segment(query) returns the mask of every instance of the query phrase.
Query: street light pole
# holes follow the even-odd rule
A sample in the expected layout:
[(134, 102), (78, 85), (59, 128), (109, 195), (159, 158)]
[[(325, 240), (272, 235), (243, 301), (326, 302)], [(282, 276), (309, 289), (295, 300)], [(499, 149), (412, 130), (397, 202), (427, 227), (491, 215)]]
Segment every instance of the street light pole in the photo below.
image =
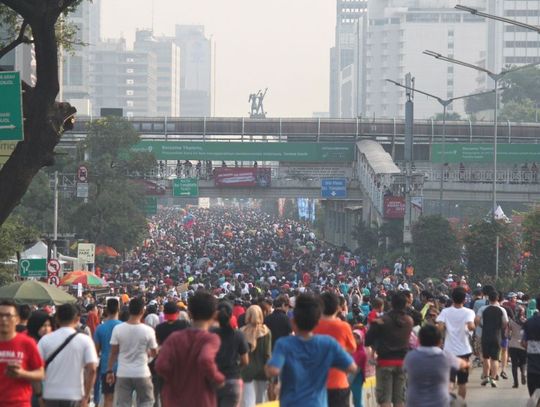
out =
[(487, 94), (494, 92), (492, 91), (484, 92), (466, 95), (447, 99), (443, 99), (437, 96), (415, 88), (415, 89), (410, 88), (395, 81), (388, 79), (385, 80), (397, 86), (404, 88), (408, 90), (417, 92), (431, 98), (435, 99), (443, 108), (443, 119), (442, 142), (442, 148), (441, 169), (440, 167), (441, 174), (439, 190), (439, 209), (441, 217), (443, 213), (442, 206), (443, 208), (444, 183), (444, 166), (445, 160), (446, 138), (446, 128), (447, 108), (453, 101)]
[(481, 17), (499, 21), (509, 24), (517, 26), (534, 31), (540, 34), (540, 27), (531, 25), (529, 24), (514, 20), (503, 17), (498, 16), (485, 13), (473, 8), (461, 5), (455, 5), (455, 9), (462, 11), (468, 12), (471, 14)]

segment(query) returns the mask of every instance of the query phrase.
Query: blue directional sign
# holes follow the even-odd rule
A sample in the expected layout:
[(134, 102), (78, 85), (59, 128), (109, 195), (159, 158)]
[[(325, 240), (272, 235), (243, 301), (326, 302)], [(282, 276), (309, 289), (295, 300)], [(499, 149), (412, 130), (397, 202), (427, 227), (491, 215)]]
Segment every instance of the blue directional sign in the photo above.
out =
[(346, 178), (336, 178), (332, 179), (321, 179), (321, 197), (330, 199), (337, 198), (347, 198), (347, 182)]

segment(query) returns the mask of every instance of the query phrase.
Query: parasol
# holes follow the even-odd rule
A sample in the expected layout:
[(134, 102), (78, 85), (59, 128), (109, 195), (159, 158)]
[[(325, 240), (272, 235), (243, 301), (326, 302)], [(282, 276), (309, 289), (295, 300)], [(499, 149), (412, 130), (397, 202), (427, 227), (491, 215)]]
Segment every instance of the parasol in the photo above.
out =
[(86, 271), (75, 271), (67, 274), (60, 280), (60, 285), (76, 285), (80, 283), (84, 286), (103, 287), (108, 286), (108, 283), (94, 273)]

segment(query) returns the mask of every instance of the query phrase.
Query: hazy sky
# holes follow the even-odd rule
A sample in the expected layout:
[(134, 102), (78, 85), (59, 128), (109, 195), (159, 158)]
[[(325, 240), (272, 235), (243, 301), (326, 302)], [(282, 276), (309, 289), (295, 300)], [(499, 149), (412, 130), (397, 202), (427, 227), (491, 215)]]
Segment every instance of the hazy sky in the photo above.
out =
[[(269, 117), (292, 116), (310, 118), (315, 111), (328, 111), (329, 65), (329, 49), (334, 44), (335, 22), (335, 0), (154, 0), (154, 31), (156, 35), (173, 35), (175, 24), (204, 24), (208, 36), (212, 35), (217, 45), (216, 86), (216, 116), (246, 116), (249, 110), (248, 95), (259, 89), (269, 88), (264, 104)], [(115, 38), (122, 36), (132, 43), (136, 28), (150, 28), (152, 24), (152, 0), (103, 0), (102, 5), (102, 37)]]

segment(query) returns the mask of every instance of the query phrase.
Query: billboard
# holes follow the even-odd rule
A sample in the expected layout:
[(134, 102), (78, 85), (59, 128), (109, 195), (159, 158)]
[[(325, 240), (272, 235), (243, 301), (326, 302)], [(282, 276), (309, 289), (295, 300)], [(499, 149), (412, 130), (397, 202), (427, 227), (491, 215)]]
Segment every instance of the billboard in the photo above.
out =
[[(491, 163), (493, 160), (493, 144), (483, 143), (446, 143), (444, 147), (444, 159), (443, 156), (443, 145), (438, 143), (432, 144), (432, 162), (437, 163), (468, 163)], [(507, 144), (499, 143), (497, 146), (497, 160), (501, 162), (511, 163), (540, 162), (540, 144)]]
[(152, 153), (157, 160), (174, 160), (247, 161), (276, 161), (299, 162), (352, 162), (354, 158), (354, 143), (324, 143), (282, 142), (203, 142), (161, 141), (143, 140), (131, 148), (131, 152)]
[(235, 167), (231, 168), (227, 167), (219, 167), (215, 169), (214, 178), (214, 183), (216, 187), (269, 187), (271, 183), (271, 168), (259, 168), (255, 167), (241, 168)]
[(401, 196), (384, 196), (384, 219), (403, 219), (405, 215), (405, 198)]

